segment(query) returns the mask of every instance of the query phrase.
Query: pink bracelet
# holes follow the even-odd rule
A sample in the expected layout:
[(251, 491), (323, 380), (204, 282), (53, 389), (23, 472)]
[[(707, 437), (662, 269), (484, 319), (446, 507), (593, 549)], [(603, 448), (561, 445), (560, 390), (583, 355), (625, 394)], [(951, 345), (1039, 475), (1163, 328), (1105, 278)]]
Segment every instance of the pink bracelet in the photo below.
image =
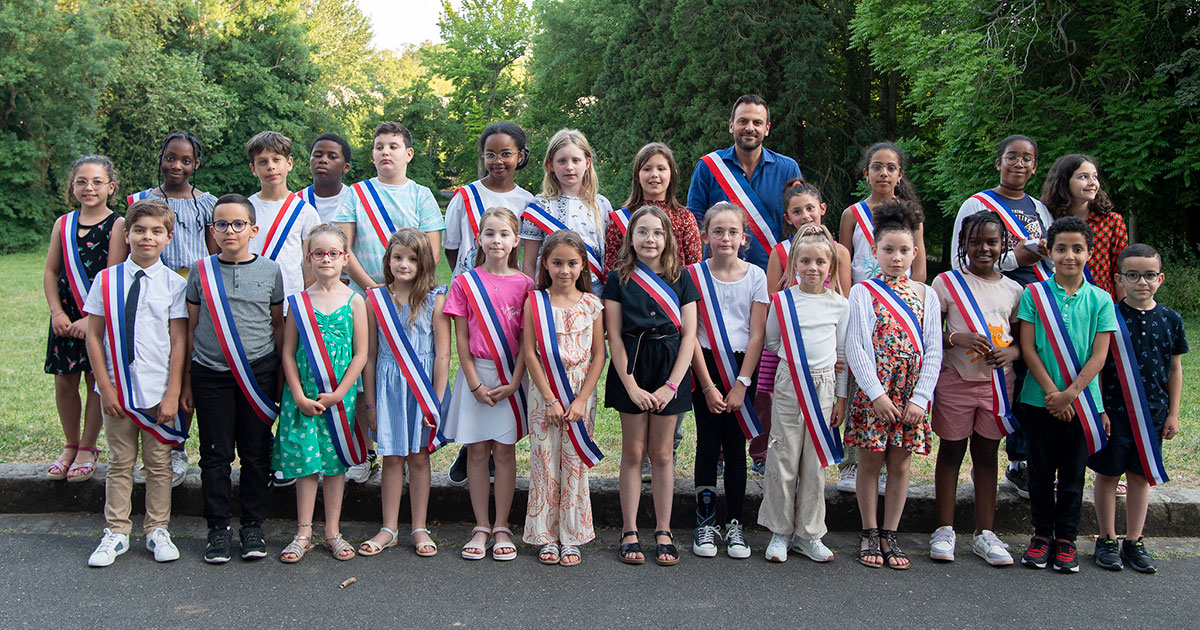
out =
[(678, 393), (678, 386), (673, 383), (672, 383), (669, 379), (665, 381), (665, 384), (675, 392)]

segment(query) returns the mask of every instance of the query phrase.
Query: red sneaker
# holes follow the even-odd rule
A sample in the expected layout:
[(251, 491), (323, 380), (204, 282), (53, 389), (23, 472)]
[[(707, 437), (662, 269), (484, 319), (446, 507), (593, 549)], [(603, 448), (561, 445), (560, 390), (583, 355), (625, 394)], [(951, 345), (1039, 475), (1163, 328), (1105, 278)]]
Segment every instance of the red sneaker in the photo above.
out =
[(1029, 567), (1037, 569), (1044, 569), (1047, 565), (1049, 561), (1051, 553), (1051, 541), (1047, 538), (1039, 536), (1033, 536), (1026, 550), (1021, 559), (1022, 564)]
[(1053, 568), (1057, 571), (1064, 573), (1078, 573), (1080, 569), (1077, 560), (1077, 551), (1076, 546), (1073, 542), (1063, 539), (1058, 539), (1056, 542), (1056, 550), (1053, 562)]

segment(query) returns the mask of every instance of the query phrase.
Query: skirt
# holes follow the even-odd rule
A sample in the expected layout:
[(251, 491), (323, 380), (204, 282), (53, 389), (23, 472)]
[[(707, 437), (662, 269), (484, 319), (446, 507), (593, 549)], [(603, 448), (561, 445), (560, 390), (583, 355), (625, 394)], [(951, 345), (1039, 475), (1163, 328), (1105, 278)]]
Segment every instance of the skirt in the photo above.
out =
[[(623, 336), (627, 358), (630, 363), (635, 382), (645, 390), (652, 393), (667, 381), (679, 351), (680, 339), (677, 334), (669, 337), (645, 338)], [(621, 381), (614, 365), (610, 361), (606, 381), (605, 406), (623, 413), (639, 414), (644, 412), (633, 402)], [(675, 398), (654, 416), (676, 416), (692, 409), (692, 380), (690, 366), (678, 384)]]
[[(515, 415), (508, 399), (500, 401), (492, 407), (478, 402), (470, 391), (464, 372), (460, 369), (455, 381), (454, 391), (445, 420), (444, 434), (449, 439), (461, 444), (477, 443), (491, 440), (506, 444), (516, 444), (518, 435)], [(500, 386), (499, 376), (493, 360), (471, 357), (478, 378), (485, 388), (494, 388)], [(523, 382), (522, 388), (527, 390), (528, 384)]]

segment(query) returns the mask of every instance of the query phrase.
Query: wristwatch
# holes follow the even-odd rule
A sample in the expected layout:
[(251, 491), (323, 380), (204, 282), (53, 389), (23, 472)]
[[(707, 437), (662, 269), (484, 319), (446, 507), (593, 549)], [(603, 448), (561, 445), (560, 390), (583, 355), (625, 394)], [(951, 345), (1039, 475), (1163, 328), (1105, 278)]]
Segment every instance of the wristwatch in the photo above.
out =
[(752, 385), (752, 378), (743, 376), (737, 376), (736, 380), (748, 388)]

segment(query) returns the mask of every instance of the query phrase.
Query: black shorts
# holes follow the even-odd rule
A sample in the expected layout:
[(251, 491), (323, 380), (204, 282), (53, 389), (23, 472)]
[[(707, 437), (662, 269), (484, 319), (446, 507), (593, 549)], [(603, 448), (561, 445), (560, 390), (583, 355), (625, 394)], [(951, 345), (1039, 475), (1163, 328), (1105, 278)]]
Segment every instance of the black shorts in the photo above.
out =
[[(1108, 412), (1111, 426), (1107, 446), (1088, 458), (1088, 467), (1099, 474), (1112, 477), (1118, 477), (1126, 472), (1134, 473), (1145, 477), (1146, 473), (1143, 469), (1129, 417), (1123, 412)], [(1153, 418), (1154, 430), (1151, 437), (1161, 452), (1162, 438), (1166, 417), (1163, 413), (1160, 417)]]

